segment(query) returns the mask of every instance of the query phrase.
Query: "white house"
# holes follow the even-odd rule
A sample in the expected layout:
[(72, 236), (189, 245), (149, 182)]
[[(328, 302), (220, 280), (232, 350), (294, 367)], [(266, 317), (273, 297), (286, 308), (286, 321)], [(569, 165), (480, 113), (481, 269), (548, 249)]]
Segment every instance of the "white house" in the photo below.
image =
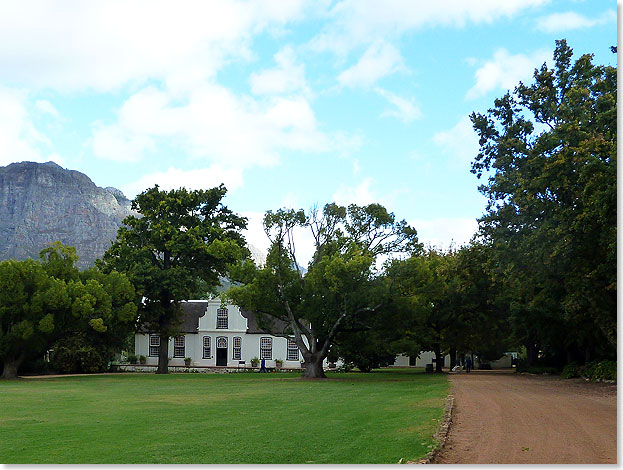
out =
[[(232, 304), (223, 305), (219, 299), (212, 300), (192, 300), (181, 303), (184, 315), (180, 336), (170, 339), (169, 348), (169, 367), (185, 367), (185, 358), (191, 358), (191, 367), (196, 368), (222, 367), (233, 368), (249, 368), (253, 358), (264, 359), (267, 367), (276, 367), (275, 360), (282, 360), (284, 369), (300, 368), (303, 359), (295, 342), (289, 338), (271, 335), (259, 327), (256, 316), (251, 311), (244, 311)], [(135, 354), (146, 356), (146, 366), (157, 366), (160, 341), (159, 335), (136, 333), (135, 338)], [(417, 358), (398, 355), (393, 366), (424, 367), (432, 362), (434, 352), (424, 351)], [(275, 326), (282, 332), (286, 324), (276, 322)], [(448, 355), (444, 359), (444, 367), (449, 367), (450, 359)]]
[[(184, 366), (184, 358), (192, 358), (191, 367), (249, 367), (253, 358), (265, 359), (267, 367), (275, 367), (275, 360), (279, 359), (283, 361), (283, 368), (300, 368), (303, 359), (296, 344), (293, 340), (268, 334), (258, 326), (257, 318), (252, 312), (242, 311), (233, 304), (222, 305), (220, 300), (193, 300), (182, 303), (184, 318), (182, 326), (182, 335), (170, 339), (169, 350), (169, 367)], [(135, 354), (147, 356), (147, 365), (157, 365), (160, 341), (159, 335), (137, 333), (135, 337)]]
[[(393, 366), (400, 367), (405, 367), (409, 366), (414, 367), (420, 367), (424, 368), (428, 364), (432, 364), (436, 354), (432, 351), (422, 351), (418, 357), (399, 355), (396, 358)], [(450, 364), (450, 356), (446, 355), (444, 358), (444, 362), (443, 367), (449, 368)]]

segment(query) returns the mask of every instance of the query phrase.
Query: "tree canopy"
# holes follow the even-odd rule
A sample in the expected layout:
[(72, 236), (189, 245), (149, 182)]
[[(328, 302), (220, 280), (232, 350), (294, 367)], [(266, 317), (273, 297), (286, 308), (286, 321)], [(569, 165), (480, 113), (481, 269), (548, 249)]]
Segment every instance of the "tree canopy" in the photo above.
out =
[(100, 265), (104, 270), (115, 269), (126, 274), (132, 282), (142, 299), (139, 310), (139, 323), (143, 331), (159, 334), (161, 340), (158, 367), (158, 373), (168, 373), (168, 339), (178, 334), (181, 320), (180, 302), (194, 297), (202, 290), (219, 284), (219, 277), (226, 274), (228, 265), (249, 256), (245, 242), (240, 231), (246, 227), (246, 219), (237, 215), (221, 203), (227, 191), (224, 185), (206, 190), (189, 191), (184, 188), (163, 192), (156, 186), (140, 194), (132, 201), (132, 208), (139, 214), (126, 217), (118, 232), (117, 239), (105, 254)]
[(564, 40), (556, 41), (553, 69), (545, 64), (534, 72), (534, 83), (526, 85), (522, 83), (494, 103), (486, 114), (472, 113), (471, 118), (480, 139), (480, 151), (472, 166), (472, 172), (487, 179), (478, 189), (488, 198), (487, 212), (480, 220), (480, 235), (483, 242), (491, 246), (496, 274), (506, 287), (511, 318), (517, 340), (524, 344), (533, 358), (538, 350), (551, 350), (572, 357), (582, 351), (603, 354), (616, 348), (616, 232), (617, 156), (616, 152), (617, 88), (615, 67), (594, 65), (590, 54), (583, 55), (573, 62), (571, 49)]
[(20, 365), (27, 359), (42, 355), (57, 342), (79, 336), (83, 337), (93, 352), (101, 357), (100, 361), (104, 367), (114, 351), (118, 350), (134, 327), (136, 317), (135, 290), (124, 275), (114, 271), (105, 274), (92, 269), (81, 272), (76, 268), (77, 257), (75, 248), (63, 246), (59, 241), (41, 251), (41, 261), (27, 259), (23, 261), (10, 260), (0, 262), (0, 359), (4, 365), (3, 378), (16, 378)]
[[(377, 311), (389, 300), (387, 286), (377, 265), (381, 257), (403, 252), (409, 253), (420, 249), (415, 231), (403, 221), (397, 221), (394, 215), (378, 204), (363, 206), (352, 205), (345, 207), (328, 203), (322, 210), (312, 210), (307, 214), (302, 210), (289, 210), (267, 211), (264, 220), (264, 227), (271, 243), (265, 266), (259, 267), (248, 261), (238, 265), (234, 279), (242, 284), (232, 287), (227, 294), (240, 308), (253, 309), (264, 321), (264, 325), (275, 333), (290, 337), (296, 342), (304, 358), (304, 376), (311, 378), (324, 377), (322, 365), (339, 333), (354, 328), (365, 314)], [(305, 270), (296, 254), (295, 229), (309, 230), (313, 238), (315, 251)]]

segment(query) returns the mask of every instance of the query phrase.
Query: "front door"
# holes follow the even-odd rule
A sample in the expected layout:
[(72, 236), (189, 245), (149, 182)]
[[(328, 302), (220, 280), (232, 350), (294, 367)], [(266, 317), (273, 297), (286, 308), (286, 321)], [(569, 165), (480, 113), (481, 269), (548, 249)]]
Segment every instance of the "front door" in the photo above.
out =
[(217, 337), (216, 360), (216, 366), (227, 366), (227, 337)]

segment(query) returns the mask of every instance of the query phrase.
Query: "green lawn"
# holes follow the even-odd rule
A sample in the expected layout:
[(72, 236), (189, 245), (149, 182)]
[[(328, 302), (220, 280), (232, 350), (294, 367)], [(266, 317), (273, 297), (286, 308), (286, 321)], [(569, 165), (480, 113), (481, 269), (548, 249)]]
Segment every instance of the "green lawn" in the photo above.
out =
[(30, 463), (66, 464), (165, 463), (397, 463), (400, 458), (415, 459), (425, 455), (433, 444), (432, 437), (442, 416), (444, 400), (449, 386), (445, 376), (425, 374), (405, 369), (367, 373), (331, 374), (327, 380), (306, 381), (291, 373), (189, 374), (173, 374), (166, 376), (147, 374), (110, 375), (0, 381), (0, 464)]

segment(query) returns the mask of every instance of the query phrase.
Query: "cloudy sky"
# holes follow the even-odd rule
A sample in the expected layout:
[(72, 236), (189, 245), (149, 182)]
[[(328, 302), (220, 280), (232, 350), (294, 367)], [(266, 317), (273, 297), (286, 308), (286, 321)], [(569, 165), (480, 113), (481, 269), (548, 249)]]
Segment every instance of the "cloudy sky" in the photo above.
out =
[(474, 1), (351, 0), (333, 1), (278, 0), (238, 1), (41, 1), (0, 2), (0, 166), (19, 161), (52, 161), (85, 173), (99, 186), (115, 186), (131, 197), (156, 183), (165, 188), (208, 188), (224, 182), (228, 188), (227, 206), (251, 218), (250, 241), (263, 248), (266, 244), (259, 223), (263, 211), (283, 207), (307, 208), (333, 201), (344, 204), (380, 202), (417, 229), (423, 242), (441, 246), (468, 241), (485, 206), (469, 168), (478, 146), (467, 115), (491, 107), (494, 99), (521, 81), (530, 81), (534, 68), (551, 59), (556, 39), (566, 38), (576, 54), (594, 53), (596, 63), (616, 65), (616, 58), (608, 49), (617, 42), (615, 1), (482, 0)]

